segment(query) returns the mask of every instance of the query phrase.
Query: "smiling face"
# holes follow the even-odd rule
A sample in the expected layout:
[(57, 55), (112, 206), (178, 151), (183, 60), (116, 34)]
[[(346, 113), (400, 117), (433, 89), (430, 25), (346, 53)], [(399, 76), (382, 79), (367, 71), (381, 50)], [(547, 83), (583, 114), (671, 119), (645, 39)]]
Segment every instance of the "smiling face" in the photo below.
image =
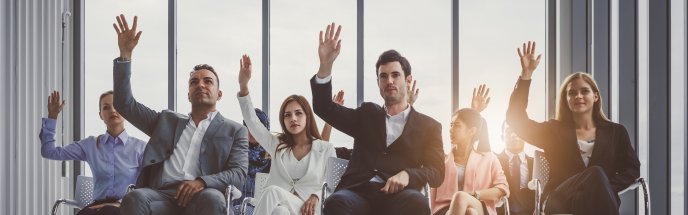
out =
[(199, 106), (215, 106), (217, 101), (221, 99), (222, 93), (218, 87), (218, 82), (217, 78), (214, 73), (209, 70), (205, 69), (200, 69), (192, 72), (189, 79), (188, 98), (192, 105), (192, 107)]
[(581, 78), (578, 78), (571, 81), (568, 85), (566, 89), (566, 97), (569, 109), (573, 114), (592, 114), (594, 105), (598, 100), (599, 98), (597, 93), (593, 91), (591, 85)]
[(109, 94), (103, 96), (100, 101), (100, 108), (99, 115), (101, 120), (105, 123), (107, 127), (119, 126), (123, 124), (124, 120), (120, 114), (115, 110), (113, 103), (113, 94)]

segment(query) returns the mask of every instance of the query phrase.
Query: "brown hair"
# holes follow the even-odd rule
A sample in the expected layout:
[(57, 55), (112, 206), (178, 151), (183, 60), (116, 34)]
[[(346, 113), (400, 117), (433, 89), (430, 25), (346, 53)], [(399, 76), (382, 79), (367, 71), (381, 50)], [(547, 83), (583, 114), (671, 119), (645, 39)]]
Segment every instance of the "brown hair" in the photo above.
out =
[(469, 108), (464, 108), (455, 112), (452, 116), (455, 116), (469, 128), (476, 128), (477, 133), (473, 137), (471, 141), (473, 145), (477, 140), (478, 142), (477, 152), (491, 152), (491, 147), (489, 141), (489, 137), (487, 125), (486, 121), (479, 112), (473, 109)]
[(292, 102), (296, 102), (300, 105), (307, 117), (306, 121), (307, 121), (305, 129), (307, 137), (311, 140), (318, 139), (322, 139), (320, 133), (316, 124), (314, 115), (311, 107), (305, 97), (298, 95), (291, 95), (284, 100), (280, 108), (279, 115), (279, 120), (283, 133), (279, 134), (278, 137), (280, 141), (277, 148), (278, 151), (284, 149), (288, 148), (292, 148), (295, 144), (293, 134), (289, 133), (286, 126), (284, 122), (284, 115), (285, 109), (288, 104)]
[(106, 96), (110, 95), (114, 95), (114, 92), (112, 90), (108, 90), (110, 91), (107, 91), (101, 94), (99, 98), (99, 108), (98, 106), (99, 112), (102, 110), (100, 110), (102, 103), (102, 99)]
[(395, 50), (390, 50), (383, 52), (379, 57), (375, 65), (376, 78), (379, 75), (378, 72), (380, 66), (391, 62), (399, 62), (401, 66), (404, 73), (404, 77), (411, 75), (411, 67), (409, 61), (398, 52)]
[(602, 109), (602, 97), (600, 96), (599, 89), (597, 85), (592, 76), (586, 73), (580, 72), (572, 74), (566, 78), (560, 87), (559, 94), (558, 103), (557, 101), (556, 118), (557, 120), (568, 123), (572, 123), (572, 113), (568, 106), (567, 97), (567, 88), (573, 80), (581, 79), (590, 85), (591, 89), (595, 95), (597, 95), (598, 99), (593, 105), (593, 120), (596, 122), (600, 121), (604, 121), (608, 122), (611, 121), (607, 118)]

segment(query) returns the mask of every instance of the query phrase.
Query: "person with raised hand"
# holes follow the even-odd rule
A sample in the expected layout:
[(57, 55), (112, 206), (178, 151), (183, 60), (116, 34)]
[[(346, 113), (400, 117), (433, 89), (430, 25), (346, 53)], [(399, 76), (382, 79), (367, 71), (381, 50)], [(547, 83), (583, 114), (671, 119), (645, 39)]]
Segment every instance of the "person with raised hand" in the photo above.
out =
[(620, 199), (617, 193), (633, 183), (639, 176), (640, 163), (631, 145), (629, 136), (624, 126), (610, 121), (605, 115), (602, 109), (602, 97), (595, 81), (589, 74), (579, 72), (568, 76), (561, 85), (557, 101), (556, 118), (542, 122), (537, 122), (530, 119), (526, 110), (532, 76), (540, 61), (542, 55), (535, 55), (536, 43), (530, 41), (517, 50), (521, 65), (521, 73), (510, 99), (507, 115), (507, 124), (521, 138), (528, 143), (544, 150), (546, 158), (550, 165), (549, 180), (544, 189), (545, 213), (550, 214), (562, 213), (585, 214), (619, 214)]
[(129, 185), (134, 183), (139, 174), (145, 146), (145, 142), (137, 138), (128, 135), (124, 127), (124, 120), (113, 106), (113, 91), (108, 91), (100, 95), (99, 102), (99, 116), (107, 128), (105, 133), (97, 136), (91, 136), (62, 147), (55, 147), (56, 119), (66, 103), (61, 99), (59, 91), (53, 91), (48, 98), (48, 117), (42, 119), (42, 128), (39, 136), (41, 141), (41, 153), (42, 157), (53, 160), (79, 160), (88, 163), (94, 178), (93, 196), (94, 202), (80, 210), (78, 215), (115, 215), (120, 214), (120, 203)]
[(114, 60), (114, 105), (120, 113), (142, 132), (150, 136), (144, 155), (142, 172), (138, 178), (135, 190), (127, 194), (122, 201), (121, 213), (129, 215), (140, 215), (173, 211), (178, 211), (182, 214), (224, 214), (226, 209), (231, 215), (232, 210), (228, 207), (223, 193), (228, 186), (242, 187), (246, 177), (248, 165), (248, 146), (247, 129), (239, 123), (223, 117), (216, 109), (217, 101), (222, 98), (222, 92), (219, 88), (219, 78), (213, 67), (203, 64), (195, 66), (189, 75), (188, 86), (188, 99), (191, 104), (191, 112), (187, 115), (168, 110), (159, 112), (149, 108), (135, 99), (131, 87), (131, 73), (132, 53), (139, 41), (142, 32), (137, 32), (138, 19), (135, 15), (133, 24), (130, 29), (124, 15), (120, 15), (113, 26), (117, 32), (120, 56)]
[(413, 107), (409, 105), (407, 87), (412, 81), (410, 62), (395, 50), (389, 50), (381, 54), (375, 66), (375, 71), (380, 93), (385, 102), (383, 106), (373, 103), (365, 102), (355, 109), (344, 107), (332, 101), (332, 67), (341, 50), (341, 27), (331, 23), (324, 32), (320, 32), (318, 52), (321, 66), (311, 80), (311, 86), (315, 113), (336, 129), (354, 138), (353, 153), (346, 170), (334, 193), (325, 201), (324, 212), (329, 215), (348, 214), (431, 214), (428, 200), (420, 191), (426, 184), (436, 188), (442, 183), (444, 170), (441, 131), (441, 124), (433, 119), (416, 111)]
[(454, 113), (452, 117), (449, 130), (452, 149), (445, 157), (445, 167), (444, 182), (440, 187), (431, 189), (431, 202), (433, 215), (458, 214), (497, 214), (496, 207), (501, 201), (501, 197), (509, 195), (509, 186), (498, 158), (492, 152), (490, 147), (487, 122), (479, 113), (486, 109), (490, 101), (489, 88), (483, 84), (474, 89), (470, 108), (463, 108)]
[(335, 149), (331, 143), (322, 140), (315, 121), (315, 117), (309, 104), (305, 97), (298, 95), (292, 95), (287, 97), (282, 104), (279, 111), (279, 116), (282, 133), (274, 134), (270, 133), (260, 122), (254, 111), (254, 107), (250, 97), (248, 84), (252, 73), (252, 64), (249, 56), (244, 55), (240, 61), (239, 82), (240, 90), (237, 96), (244, 120), (251, 134), (267, 151), (272, 157), (272, 168), (265, 188), (254, 210), (254, 214), (276, 215), (280, 214), (289, 215), (303, 214), (308, 215), (320, 214), (321, 194), (321, 188), (325, 178), (325, 167), (330, 157), (336, 157)]

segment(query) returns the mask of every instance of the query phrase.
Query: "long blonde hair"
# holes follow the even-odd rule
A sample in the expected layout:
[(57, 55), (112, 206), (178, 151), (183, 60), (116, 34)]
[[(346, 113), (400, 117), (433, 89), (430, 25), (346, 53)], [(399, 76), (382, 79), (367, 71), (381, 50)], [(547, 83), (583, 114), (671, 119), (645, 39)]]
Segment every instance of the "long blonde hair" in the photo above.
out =
[(594, 102), (592, 114), (593, 114), (593, 120), (597, 122), (600, 121), (604, 121), (608, 122), (611, 121), (607, 118), (602, 109), (602, 98), (600, 95), (599, 89), (597, 85), (592, 76), (586, 73), (580, 72), (576, 72), (576, 73), (569, 75), (564, 81), (560, 87), (559, 92), (559, 96), (557, 104), (556, 115), (556, 119), (563, 122), (570, 123), (573, 121), (572, 117), (572, 113), (568, 106), (567, 97), (567, 88), (574, 80), (581, 79), (590, 85), (591, 89), (597, 96), (598, 100)]

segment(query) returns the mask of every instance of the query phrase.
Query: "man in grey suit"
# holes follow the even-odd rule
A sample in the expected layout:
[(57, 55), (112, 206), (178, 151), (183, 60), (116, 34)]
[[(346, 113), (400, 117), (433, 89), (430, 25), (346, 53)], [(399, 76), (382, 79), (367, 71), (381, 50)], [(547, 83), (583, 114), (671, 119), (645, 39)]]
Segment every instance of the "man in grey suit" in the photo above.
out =
[(241, 188), (247, 174), (248, 158), (248, 148), (247, 129), (240, 124), (225, 118), (216, 111), (216, 103), (223, 95), (219, 88), (219, 80), (213, 68), (204, 64), (196, 66), (190, 74), (188, 98), (192, 105), (192, 110), (189, 116), (166, 110), (159, 112), (152, 110), (135, 100), (132, 94), (130, 81), (132, 51), (138, 42), (141, 32), (137, 32), (137, 16), (130, 29), (122, 14), (117, 19), (118, 24), (113, 24), (118, 34), (118, 43), (120, 51), (120, 57), (114, 60), (114, 105), (121, 115), (150, 137), (144, 153), (141, 173), (136, 182), (137, 189), (127, 194), (123, 199), (121, 205), (121, 213), (129, 215), (160, 213), (164, 214), (180, 212), (184, 214), (224, 214), (226, 205), (222, 191), (229, 185)]

